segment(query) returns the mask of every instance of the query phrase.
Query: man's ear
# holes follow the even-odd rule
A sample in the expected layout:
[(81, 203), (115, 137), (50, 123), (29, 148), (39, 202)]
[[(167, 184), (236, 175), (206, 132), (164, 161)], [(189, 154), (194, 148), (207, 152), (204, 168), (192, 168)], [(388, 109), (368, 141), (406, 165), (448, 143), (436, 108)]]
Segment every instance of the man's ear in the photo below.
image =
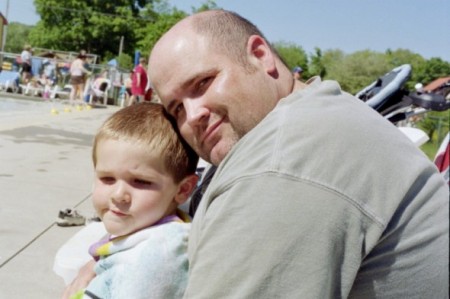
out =
[(179, 184), (178, 191), (174, 198), (175, 202), (179, 205), (184, 203), (189, 197), (195, 188), (197, 184), (199, 178), (196, 174), (192, 174), (183, 179)]
[(252, 62), (261, 64), (263, 66), (267, 73), (271, 74), (276, 71), (275, 56), (270, 47), (264, 39), (260, 36), (256, 35), (253, 35), (249, 37), (247, 44), (247, 52), (250, 57), (250, 61)]

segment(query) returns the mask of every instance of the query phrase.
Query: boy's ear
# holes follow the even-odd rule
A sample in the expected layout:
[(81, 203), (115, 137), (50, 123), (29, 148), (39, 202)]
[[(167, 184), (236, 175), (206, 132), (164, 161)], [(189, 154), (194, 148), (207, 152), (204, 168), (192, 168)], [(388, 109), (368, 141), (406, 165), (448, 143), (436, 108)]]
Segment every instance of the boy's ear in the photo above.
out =
[(191, 174), (193, 175), (190, 175), (185, 178), (180, 182), (178, 191), (174, 199), (178, 205), (183, 204), (189, 197), (195, 188), (197, 184), (199, 177), (195, 174)]

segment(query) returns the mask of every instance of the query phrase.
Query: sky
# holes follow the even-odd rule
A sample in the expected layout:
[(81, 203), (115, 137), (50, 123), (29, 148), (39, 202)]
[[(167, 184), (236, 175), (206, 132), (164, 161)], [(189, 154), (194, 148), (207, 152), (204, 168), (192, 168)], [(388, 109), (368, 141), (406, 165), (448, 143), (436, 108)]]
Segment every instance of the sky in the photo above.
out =
[[(384, 53), (388, 49), (407, 49), (428, 59), (436, 56), (450, 63), (450, 0), (307, 0), (215, 0), (218, 7), (236, 12), (254, 23), (265, 35), (270, 42), (284, 42), (296, 44), (304, 49), (308, 55), (314, 53), (314, 49), (318, 47), (323, 51), (331, 49), (339, 49), (348, 54), (362, 50), (370, 50)], [(35, 24), (40, 20), (35, 11), (33, 0), (9, 0), (9, 9), (6, 8), (8, 0), (0, 0), (0, 12), (11, 22), (18, 22), (31, 25)], [(170, 4), (191, 14), (191, 7), (198, 7), (207, 0), (168, 0)]]

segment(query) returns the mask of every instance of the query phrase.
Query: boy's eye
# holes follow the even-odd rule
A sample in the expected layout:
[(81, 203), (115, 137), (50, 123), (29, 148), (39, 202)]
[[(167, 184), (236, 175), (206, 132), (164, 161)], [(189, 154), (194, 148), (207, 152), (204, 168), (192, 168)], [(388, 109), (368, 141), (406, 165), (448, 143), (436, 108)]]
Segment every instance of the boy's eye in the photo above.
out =
[(152, 182), (144, 180), (139, 179), (135, 179), (134, 182), (139, 185), (143, 185), (147, 186), (152, 185)]
[(111, 177), (101, 177), (100, 180), (102, 182), (105, 184), (113, 184), (115, 182), (115, 178)]

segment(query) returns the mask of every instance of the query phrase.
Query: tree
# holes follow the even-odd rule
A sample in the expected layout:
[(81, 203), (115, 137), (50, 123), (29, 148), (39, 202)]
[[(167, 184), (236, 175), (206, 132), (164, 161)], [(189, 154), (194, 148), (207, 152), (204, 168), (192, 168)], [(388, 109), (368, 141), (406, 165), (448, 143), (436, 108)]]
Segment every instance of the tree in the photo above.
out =
[(379, 77), (391, 70), (391, 68), (384, 54), (368, 50), (358, 51), (348, 55), (339, 54), (339, 52), (336, 53), (337, 58), (332, 58), (324, 57), (323, 60), (327, 73), (326, 78), (335, 80), (339, 82), (342, 89), (350, 93), (354, 94), (370, 84)]
[(327, 73), (326, 68), (323, 63), (322, 58), (323, 58), (321, 49), (317, 47), (313, 50), (315, 50), (314, 54), (311, 54), (310, 57), (309, 71), (311, 75), (316, 76), (323, 78), (325, 77)]
[[(324, 52), (320, 51), (321, 55), (320, 61), (325, 74), (324, 75), (323, 79), (333, 79), (335, 75), (333, 75), (338, 73), (337, 67), (339, 69), (339, 65), (343, 63), (345, 56), (344, 52), (338, 49), (329, 49), (331, 50), (327, 50)], [(319, 48), (316, 49), (320, 50)]]
[(430, 138), (430, 142), (435, 142), (438, 146), (449, 130), (449, 116), (448, 111), (441, 112), (435, 111), (427, 112), (426, 116), (420, 120), (417, 124), (418, 127), (427, 133)]
[(405, 64), (409, 64), (412, 68), (412, 72), (411, 77), (405, 85), (408, 90), (413, 90), (416, 83), (420, 82), (420, 74), (419, 69), (423, 68), (423, 64), (427, 61), (420, 55), (409, 50), (403, 49), (398, 49), (394, 51), (388, 49), (385, 54), (388, 60), (391, 67), (392, 68)]
[(290, 69), (294, 68), (296, 66), (302, 67), (303, 71), (303, 78), (309, 78), (308, 67), (308, 58), (305, 51), (299, 46), (295, 44), (281, 41), (282, 42), (277, 42), (273, 45), (282, 59)]
[(450, 75), (450, 63), (442, 60), (441, 58), (431, 58), (420, 65), (416, 71), (417, 75), (417, 82), (421, 82), (425, 85), (436, 79), (441, 77), (445, 77)]
[(186, 13), (175, 8), (171, 8), (170, 11), (159, 14), (154, 23), (149, 23), (145, 26), (141, 28), (137, 29), (136, 34), (139, 40), (137, 43), (137, 48), (141, 49), (143, 55), (148, 56), (151, 50), (160, 37), (166, 32), (175, 24), (182, 19), (188, 15)]
[(200, 12), (215, 9), (219, 9), (219, 8), (214, 0), (206, 0), (206, 2), (202, 4), (199, 8), (192, 7), (192, 12)]
[[(159, 0), (154, 2), (150, 5), (151, 11), (155, 11), (155, 20), (153, 23), (149, 23), (145, 26), (137, 29), (137, 36), (138, 40), (137, 45), (144, 55), (148, 55), (153, 47), (160, 37), (179, 21), (187, 16), (187, 13), (169, 5), (166, 0)], [(199, 8), (191, 7), (193, 13), (214, 9), (218, 9), (218, 7), (214, 0), (206, 0)]]
[(22, 52), (24, 45), (29, 43), (28, 38), (30, 33), (32, 29), (32, 26), (30, 26), (15, 22), (10, 22), (7, 27), (7, 35), (4, 50), (11, 53), (18, 53)]
[[(151, 13), (141, 7), (153, 1), (113, 0), (35, 0), (35, 7), (41, 18), (30, 34), (30, 42), (35, 46), (51, 49), (70, 51), (77, 51), (84, 49), (91, 53), (104, 56), (108, 53), (117, 53), (122, 35), (125, 39), (124, 52), (133, 53), (136, 42), (136, 34), (137, 28), (154, 21)], [(147, 13), (145, 19), (141, 16), (143, 11)]]
[(132, 70), (134, 66), (134, 63), (132, 58), (130, 55), (123, 53), (121, 53), (117, 58), (118, 64), (120, 68), (125, 69)]

